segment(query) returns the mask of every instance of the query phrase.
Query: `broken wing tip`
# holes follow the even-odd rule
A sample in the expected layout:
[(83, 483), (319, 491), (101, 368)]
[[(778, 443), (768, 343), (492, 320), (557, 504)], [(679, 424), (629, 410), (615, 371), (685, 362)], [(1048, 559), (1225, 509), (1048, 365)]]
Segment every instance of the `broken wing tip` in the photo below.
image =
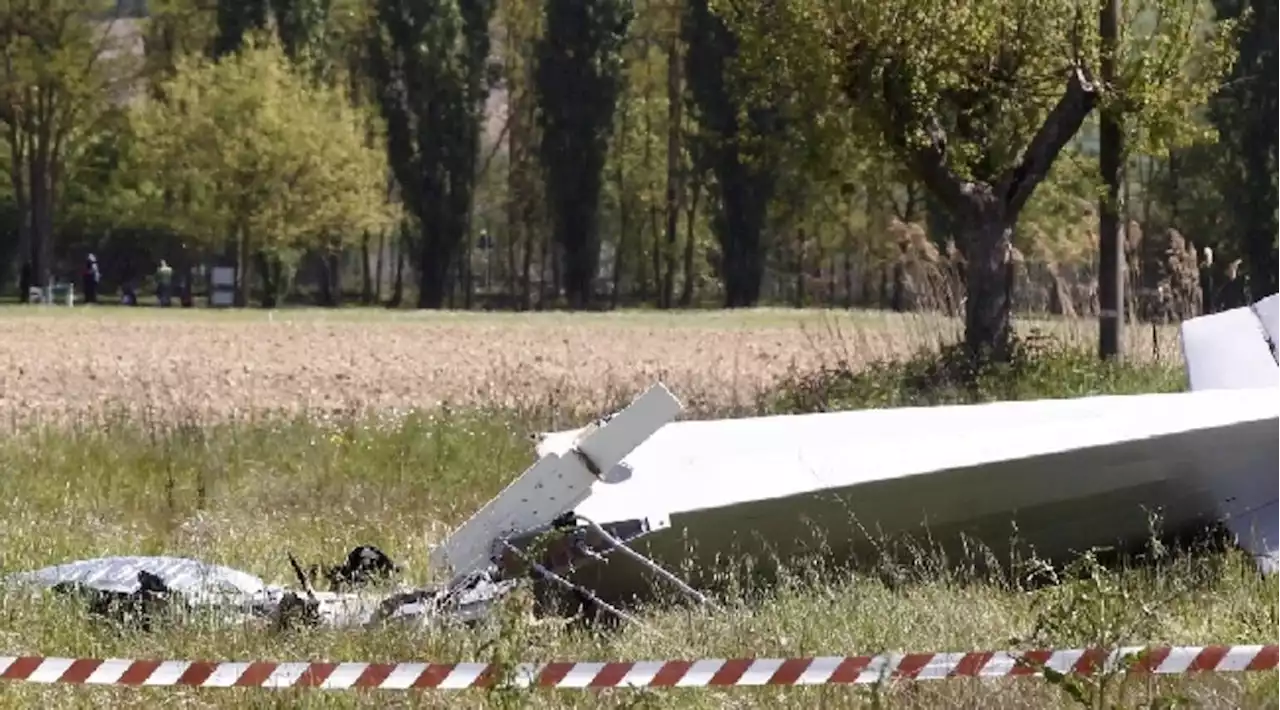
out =
[(678, 410), (683, 410), (683, 402), (675, 394), (661, 379), (656, 379), (644, 394), (652, 393), (659, 393), (664, 395), (672, 401)]

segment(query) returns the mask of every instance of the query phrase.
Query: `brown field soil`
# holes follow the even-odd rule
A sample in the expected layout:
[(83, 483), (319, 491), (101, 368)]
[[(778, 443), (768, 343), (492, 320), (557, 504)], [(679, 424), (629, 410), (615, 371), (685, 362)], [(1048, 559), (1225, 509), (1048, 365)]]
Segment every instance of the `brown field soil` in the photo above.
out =
[[(0, 416), (6, 421), (44, 421), (117, 407), (172, 416), (222, 417), (272, 410), (324, 412), (426, 408), (444, 403), (470, 405), (608, 408), (656, 380), (662, 380), (695, 411), (749, 404), (757, 393), (793, 368), (805, 370), (843, 358), (856, 364), (903, 356), (956, 338), (960, 325), (940, 316), (774, 310), (687, 313), (527, 314), (389, 313), (375, 310), (258, 312), (161, 311), (157, 309), (13, 307), (0, 310)], [(1129, 349), (1136, 357), (1176, 357), (1176, 333), (1167, 329), (1154, 349), (1150, 328), (1131, 328)], [(1091, 344), (1096, 332), (1093, 321), (1026, 322), (1074, 343)]]

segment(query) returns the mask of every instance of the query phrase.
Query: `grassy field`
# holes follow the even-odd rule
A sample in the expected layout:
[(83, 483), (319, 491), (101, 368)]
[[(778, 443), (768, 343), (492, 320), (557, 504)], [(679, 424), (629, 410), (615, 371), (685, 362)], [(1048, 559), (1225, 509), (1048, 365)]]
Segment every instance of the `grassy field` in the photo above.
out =
[[(943, 343), (956, 326), (943, 320), (863, 314), (789, 315), (783, 311), (696, 315), (522, 316), (279, 313), (211, 314), (86, 311), (31, 314), (0, 311), (6, 367), (0, 387), (13, 427), (0, 444), (0, 573), (106, 554), (179, 554), (235, 566), (277, 582), (290, 582), (286, 549), (308, 562), (336, 562), (354, 544), (376, 544), (405, 566), (409, 581), (424, 583), (430, 546), (534, 459), (528, 433), (576, 425), (629, 397), (659, 373), (700, 415), (1177, 389), (1182, 379), (1171, 336), (1164, 355), (1153, 359), (1150, 340), (1131, 344), (1135, 365), (1105, 369), (1070, 349), (1049, 348), (968, 388), (929, 378), (934, 360), (912, 355)], [(995, 576), (940, 571), (927, 557), (879, 576), (796, 567), (780, 588), (728, 594), (722, 612), (647, 610), (643, 627), (603, 633), (530, 622), (514, 599), (499, 623), (475, 632), (253, 632), (194, 625), (140, 635), (92, 622), (66, 601), (0, 597), (0, 653), (119, 657), (379, 661), (598, 660), (811, 655), (1121, 643), (1263, 643), (1276, 640), (1278, 593), (1240, 554), (1207, 544), (1199, 549), (1158, 551), (1141, 564), (1097, 564), (1085, 559), (1058, 585), (1044, 585), (1022, 565)], [(1004, 682), (953, 681), (868, 689), (480, 693), (407, 695), (304, 692), (77, 689), (0, 684), (0, 707), (113, 707), (169, 703), (185, 707), (797, 707), (1079, 707), (1062, 686), (1027, 680)], [(1101, 693), (1107, 707), (1275, 707), (1276, 673), (1128, 681)], [(1093, 334), (1089, 323), (1056, 322), (1042, 325), (1067, 342), (1082, 343)], [(33, 354), (61, 347), (67, 352), (57, 367)], [(316, 399), (316, 387), (340, 393)]]

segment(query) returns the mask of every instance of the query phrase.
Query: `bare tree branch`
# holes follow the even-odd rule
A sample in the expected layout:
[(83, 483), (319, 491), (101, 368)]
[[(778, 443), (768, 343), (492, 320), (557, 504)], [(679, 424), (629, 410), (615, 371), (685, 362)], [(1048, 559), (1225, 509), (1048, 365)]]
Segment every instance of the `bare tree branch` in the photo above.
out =
[(1011, 218), (1017, 215), (1030, 198), (1036, 187), (1046, 178), (1055, 159), (1077, 133), (1086, 118), (1097, 104), (1098, 90), (1083, 67), (1076, 67), (1071, 72), (1068, 79), (1066, 90), (1028, 145), (1020, 162), (1002, 179), (999, 192), (1005, 199), (1007, 213)]

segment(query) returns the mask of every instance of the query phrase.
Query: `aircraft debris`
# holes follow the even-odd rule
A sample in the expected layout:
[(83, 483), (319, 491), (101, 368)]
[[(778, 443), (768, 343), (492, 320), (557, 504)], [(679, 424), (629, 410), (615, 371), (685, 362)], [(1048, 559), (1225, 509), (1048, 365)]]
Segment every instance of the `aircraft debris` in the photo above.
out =
[(186, 558), (163, 556), (115, 556), (75, 561), (26, 572), (9, 575), (5, 580), (8, 586), (42, 588), (85, 598), (92, 613), (106, 618), (148, 627), (161, 609), (179, 608), (212, 610), (228, 618), (242, 619), (254, 616), (259, 607), (272, 604), (282, 591), (243, 571)]
[(173, 593), (159, 577), (142, 569), (137, 575), (138, 587), (135, 591), (127, 593), (94, 588), (78, 582), (62, 582), (53, 586), (53, 591), (60, 594), (80, 596), (85, 599), (90, 613), (116, 622), (122, 625), (136, 625), (143, 630), (150, 631), (157, 616), (169, 610)]
[[(362, 545), (352, 549), (343, 564), (331, 567), (325, 570), (324, 575), (330, 586), (331, 590), (336, 591), (363, 587), (385, 581), (402, 572), (401, 567), (395, 563), (381, 550), (374, 546)], [(313, 566), (312, 575), (313, 580), (316, 573)]]
[[(589, 494), (593, 482), (625, 480), (629, 473), (619, 464), (624, 455), (679, 413), (680, 403), (659, 383), (618, 414), (599, 420), (561, 455), (543, 457), (431, 553), (433, 566), (450, 581), (439, 588), (403, 589), (379, 596), (359, 590), (402, 571), (382, 550), (365, 544), (352, 549), (343, 563), (321, 570), (317, 564), (306, 569), (291, 553), (287, 554), (297, 585), (293, 588), (268, 584), (246, 572), (186, 558), (166, 557), (112, 557), (83, 560), (8, 576), (8, 583), (91, 593), (93, 609), (137, 609), (137, 614), (116, 613), (114, 619), (148, 619), (164, 605), (223, 612), (225, 621), (265, 621), (279, 628), (302, 625), (348, 628), (390, 623), (473, 623), (487, 614), (493, 603), (530, 575), (540, 580), (553, 580), (572, 557), (603, 560), (607, 552), (638, 530), (626, 523), (609, 532), (596, 525), (596, 534), (573, 528), (572, 508)], [(544, 565), (531, 535), (555, 539)], [(318, 591), (314, 583), (323, 576), (330, 590)]]
[[(698, 588), (711, 583), (715, 562), (747, 556), (764, 565), (812, 552), (812, 542), (843, 561), (879, 555), (877, 536), (924, 532), (948, 553), (977, 539), (999, 556), (1016, 523), (1018, 540), (1049, 560), (1097, 546), (1146, 544), (1153, 510), (1167, 533), (1223, 520), (1266, 573), (1277, 570), (1278, 426), (1280, 373), (1273, 347), (1280, 333), (1280, 297), (1273, 296), (1252, 306), (1189, 320), (1181, 328), (1190, 392), (860, 411), (673, 423), (682, 405), (660, 382), (624, 409), (581, 429), (535, 435), (536, 462), (431, 550), (430, 569), (445, 584), (375, 595), (364, 589), (402, 570), (376, 546), (358, 545), (339, 566), (305, 568), (290, 554), (297, 587), (268, 585), (254, 575), (181, 557), (113, 557), (67, 563), (8, 578), (65, 592), (90, 592), (94, 612), (137, 620), (145, 627), (158, 610), (169, 607), (213, 609), (235, 618), (292, 626), (367, 627), (387, 623), (475, 623), (517, 585), (530, 578), (543, 607), (569, 615), (605, 616), (634, 623), (627, 604), (652, 597), (662, 581), (698, 604), (715, 605)], [(322, 577), (330, 590), (314, 588)]]
[[(663, 520), (662, 526), (628, 546), (649, 562), (687, 567), (686, 579), (696, 586), (711, 584), (717, 560), (751, 558), (760, 573), (805, 553), (877, 563), (886, 540), (907, 533), (966, 563), (966, 545), (979, 540), (1000, 560), (1009, 560), (1015, 541), (1048, 560), (1063, 560), (1093, 546), (1136, 549), (1149, 541), (1154, 512), (1164, 533), (1199, 530), (1215, 520), (1223, 521), (1266, 573), (1277, 569), (1278, 428), (1280, 369), (1269, 345), (1280, 330), (1280, 297), (1272, 296), (1252, 306), (1189, 320), (1181, 327), (1190, 392), (892, 409), (671, 423), (623, 458), (631, 478), (613, 485), (597, 485), (575, 509), (577, 515), (604, 522)], [(629, 564), (629, 558), (581, 567), (566, 578), (615, 605), (653, 596), (650, 566)], [(581, 435), (576, 430), (536, 436), (538, 455), (559, 455)]]

